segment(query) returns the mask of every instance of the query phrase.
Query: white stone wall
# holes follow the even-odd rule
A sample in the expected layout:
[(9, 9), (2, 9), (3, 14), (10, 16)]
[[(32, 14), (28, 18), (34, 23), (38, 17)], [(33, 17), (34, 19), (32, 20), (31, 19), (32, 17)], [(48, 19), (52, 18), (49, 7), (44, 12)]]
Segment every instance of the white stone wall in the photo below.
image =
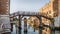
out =
[(55, 27), (60, 27), (60, 16), (56, 17), (55, 18), (55, 23), (54, 21)]
[(9, 15), (0, 15), (0, 23), (3, 24), (2, 28), (9, 29), (11, 28), (10, 23)]

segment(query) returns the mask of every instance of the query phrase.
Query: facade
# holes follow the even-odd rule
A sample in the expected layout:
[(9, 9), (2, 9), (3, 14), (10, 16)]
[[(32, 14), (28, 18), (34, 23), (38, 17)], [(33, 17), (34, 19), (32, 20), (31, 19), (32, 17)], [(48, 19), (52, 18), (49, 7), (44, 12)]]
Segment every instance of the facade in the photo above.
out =
[(45, 5), (45, 6), (40, 9), (40, 12), (41, 14), (50, 18), (53, 18), (58, 16), (59, 12), (58, 7), (59, 9), (58, 4), (59, 6), (58, 0), (54, 0), (54, 1), (51, 0), (50, 2)]
[(42, 18), (42, 23), (49, 26), (51, 23), (51, 21), (43, 17)]
[(33, 27), (39, 27), (40, 22), (38, 18), (34, 16), (30, 16), (28, 20), (29, 25)]
[[(55, 22), (54, 23), (55, 26), (59, 25), (59, 21), (58, 19), (60, 18), (59, 15), (60, 17), (60, 0), (50, 0), (50, 2), (45, 5), (45, 6), (40, 9), (39, 13), (42, 15), (46, 16), (50, 18), (54, 18)], [(51, 22), (50, 21), (44, 18), (42, 18), (43, 23), (45, 23), (49, 22), (50, 25)], [(58, 21), (58, 22), (56, 21), (57, 19)], [(57, 24), (56, 25), (56, 23), (57, 23)]]
[[(6, 32), (10, 32), (11, 27), (10, 24), (10, 20), (9, 16), (10, 10), (10, 0), (0, 0), (0, 32)], [(7, 31), (5, 31), (5, 30), (6, 30)]]
[(10, 11), (10, 0), (0, 0), (0, 15), (8, 15)]

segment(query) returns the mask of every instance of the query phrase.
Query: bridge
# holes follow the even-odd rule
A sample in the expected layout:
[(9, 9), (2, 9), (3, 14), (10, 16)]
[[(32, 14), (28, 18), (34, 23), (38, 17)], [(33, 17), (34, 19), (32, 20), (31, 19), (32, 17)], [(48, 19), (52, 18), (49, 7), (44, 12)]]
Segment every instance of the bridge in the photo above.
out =
[[(54, 18), (50, 18), (41, 14), (38, 13), (40, 12), (32, 12), (28, 11), (30, 12), (25, 11), (27, 12), (23, 11), (20, 11), (10, 14), (10, 17), (14, 17), (18, 16), (19, 18), (19, 26), (17, 27), (21, 28), (21, 19), (25, 16), (36, 16), (40, 21), (40, 27), (46, 26), (42, 24), (42, 17), (43, 17), (50, 20), (51, 22), (53, 19)], [(54, 23), (52, 23), (50, 24), (53, 25), (54, 28)], [(50, 27), (52, 26), (47, 26)], [(27, 23), (26, 22), (26, 24), (27, 24)]]
[(38, 16), (43, 17), (47, 19), (52, 20), (54, 18), (50, 18), (41, 14), (38, 12), (31, 12), (21, 11), (17, 11), (19, 12), (15, 12), (11, 14), (10, 13), (10, 17), (16, 16), (20, 16), (18, 15), (23, 16)]

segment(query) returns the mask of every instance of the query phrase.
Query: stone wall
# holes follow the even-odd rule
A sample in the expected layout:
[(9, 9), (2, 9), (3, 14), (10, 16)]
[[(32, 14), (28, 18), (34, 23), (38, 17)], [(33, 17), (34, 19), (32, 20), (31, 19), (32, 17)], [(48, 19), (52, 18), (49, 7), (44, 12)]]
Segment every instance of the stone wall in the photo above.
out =
[(11, 29), (10, 20), (9, 15), (0, 15), (0, 22), (1, 26), (0, 24), (1, 27), (0, 27), (2, 30), (1, 29), (2, 32), (6, 30), (7, 31)]

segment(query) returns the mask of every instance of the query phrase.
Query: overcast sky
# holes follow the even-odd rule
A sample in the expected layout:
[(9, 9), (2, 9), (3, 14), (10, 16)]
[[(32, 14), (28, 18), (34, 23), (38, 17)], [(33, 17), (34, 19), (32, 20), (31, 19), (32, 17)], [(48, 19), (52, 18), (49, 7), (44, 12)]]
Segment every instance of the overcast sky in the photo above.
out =
[(48, 0), (11, 0), (10, 3), (10, 13), (11, 13), (19, 11), (35, 11), (36, 12), (41, 8), (47, 3), (50, 1)]

